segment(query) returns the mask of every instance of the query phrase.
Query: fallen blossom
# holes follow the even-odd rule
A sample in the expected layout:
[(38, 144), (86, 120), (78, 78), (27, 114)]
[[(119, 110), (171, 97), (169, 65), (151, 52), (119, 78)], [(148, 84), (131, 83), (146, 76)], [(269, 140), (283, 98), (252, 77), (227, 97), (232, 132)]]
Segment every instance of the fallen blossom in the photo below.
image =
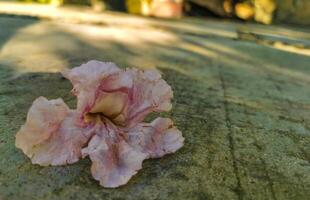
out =
[(171, 107), (171, 101), (173, 94), (170, 86), (162, 79), (160, 74), (157, 70), (119, 69), (115, 64), (96, 61), (90, 61), (78, 67), (63, 72), (64, 77), (68, 78), (73, 85), (72, 93), (77, 97), (77, 108), (73, 111), (61, 99), (49, 100), (43, 97), (37, 98), (33, 103), (28, 113), (26, 122), (16, 135), (16, 145), (31, 159), (32, 163), (44, 166), (53, 165), (63, 165), (77, 162), (79, 158), (89, 156), (92, 162), (91, 171), (94, 178), (99, 181), (101, 186), (114, 188), (127, 183), (142, 167), (143, 160), (149, 158), (157, 158), (176, 151), (183, 146), (184, 139), (181, 132), (174, 126), (172, 120), (167, 118), (157, 118), (149, 124), (142, 121), (151, 112), (169, 111)]

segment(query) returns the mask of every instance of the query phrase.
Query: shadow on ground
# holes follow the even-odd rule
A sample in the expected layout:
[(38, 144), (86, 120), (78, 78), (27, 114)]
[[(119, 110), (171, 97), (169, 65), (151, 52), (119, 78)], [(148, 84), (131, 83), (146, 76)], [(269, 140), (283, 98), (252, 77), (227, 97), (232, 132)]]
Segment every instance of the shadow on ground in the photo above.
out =
[[(310, 118), (308, 114), (310, 109), (310, 92), (309, 88), (310, 76), (308, 65), (310, 58), (300, 54), (283, 51), (251, 42), (221, 36), (178, 31), (169, 28), (157, 30), (151, 27), (139, 28), (123, 26), (94, 26), (82, 24), (59, 23), (20, 18), (0, 17), (0, 24), (9, 29), (0, 31), (1, 50), (0, 55), (0, 124), (1, 128), (0, 143), (0, 172), (0, 199), (179, 199), (308, 199), (310, 183), (310, 144)], [(90, 161), (86, 158), (73, 165), (60, 167), (41, 167), (34, 165), (18, 150), (14, 146), (14, 136), (25, 120), (26, 114), (33, 100), (39, 96), (44, 96), (50, 99), (61, 97), (73, 108), (76, 103), (74, 97), (70, 95), (71, 86), (69, 82), (61, 77), (59, 71), (65, 68), (76, 66), (91, 59), (95, 59), (114, 62), (123, 67), (134, 66), (159, 69), (174, 91), (173, 111), (162, 115), (172, 117), (186, 139), (185, 146), (175, 154), (159, 159), (145, 161), (142, 170), (126, 185), (117, 189), (103, 189), (90, 175)]]

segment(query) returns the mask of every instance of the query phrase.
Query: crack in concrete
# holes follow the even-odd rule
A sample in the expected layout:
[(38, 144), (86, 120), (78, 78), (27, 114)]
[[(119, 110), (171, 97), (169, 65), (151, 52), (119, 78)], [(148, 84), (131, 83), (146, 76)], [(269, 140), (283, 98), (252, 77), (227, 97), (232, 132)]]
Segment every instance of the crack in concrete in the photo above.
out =
[(241, 182), (239, 174), (239, 170), (237, 164), (235, 153), (235, 149), (233, 135), (231, 125), (231, 121), (228, 112), (229, 112), (228, 108), (228, 104), (226, 100), (227, 95), (226, 92), (226, 87), (224, 79), (222, 72), (222, 67), (220, 64), (218, 67), (219, 71), (219, 75), (222, 89), (223, 89), (223, 101), (225, 116), (225, 120), (226, 126), (228, 130), (228, 136), (229, 146), (230, 152), (232, 157), (234, 174), (235, 174), (237, 181), (237, 185), (234, 191), (238, 196), (238, 199), (241, 200), (243, 199), (244, 191), (241, 185)]
[(268, 165), (266, 163), (261, 157), (260, 160), (262, 163), (264, 168), (264, 172), (265, 171), (268, 184), (268, 186), (270, 190), (272, 197), (272, 199), (277, 200), (273, 186), (274, 185), (272, 179), (271, 179), (268, 171), (266, 166)]
[[(272, 179), (270, 178), (269, 173), (267, 169), (267, 165), (265, 161), (261, 156), (260, 154), (259, 158), (260, 162), (261, 162), (263, 167), (263, 171), (264, 171), (267, 182), (271, 195), (271, 196), (273, 200), (277, 200), (273, 186), (274, 185)], [(246, 106), (245, 102), (241, 102), (243, 103), (241, 104), (244, 110), (244, 114), (247, 118), (248, 119), (249, 117), (249, 115), (246, 111)], [(256, 143), (252, 144), (259, 149), (261, 149), (261, 148), (256, 142), (257, 142), (254, 138), (255, 142)], [(254, 132), (253, 128), (250, 128), (252, 133)], [(251, 123), (249, 122), (251, 121), (247, 120), (248, 123)]]

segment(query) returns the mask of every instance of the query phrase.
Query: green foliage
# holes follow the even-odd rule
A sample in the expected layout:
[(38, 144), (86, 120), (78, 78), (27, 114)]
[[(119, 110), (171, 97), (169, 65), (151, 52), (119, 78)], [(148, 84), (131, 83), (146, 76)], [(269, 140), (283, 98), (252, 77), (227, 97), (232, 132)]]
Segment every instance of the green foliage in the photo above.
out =
[(26, 2), (30, 2), (47, 4), (51, 3), (52, 4), (57, 4), (59, 5), (64, 4), (68, 4), (85, 5), (90, 5), (95, 4), (101, 2), (105, 4), (109, 9), (114, 10), (125, 10), (125, 0), (19, 0), (17, 1)]
[(86, 5), (90, 5), (90, 0), (19, 0), (17, 1), (25, 2), (34, 3), (51, 4), (59, 4), (57, 5), (66, 4), (73, 4)]
[(26, 2), (30, 2), (43, 3), (49, 3), (52, 1), (50, 0), (20, 0), (18, 1)]

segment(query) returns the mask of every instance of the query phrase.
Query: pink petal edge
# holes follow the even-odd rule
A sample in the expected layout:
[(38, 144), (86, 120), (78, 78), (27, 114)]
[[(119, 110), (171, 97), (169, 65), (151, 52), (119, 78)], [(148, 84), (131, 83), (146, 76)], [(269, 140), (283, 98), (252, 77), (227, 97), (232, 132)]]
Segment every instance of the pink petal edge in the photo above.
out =
[(173, 153), (182, 147), (184, 143), (184, 139), (181, 132), (174, 126), (172, 120), (168, 118), (162, 118), (158, 117), (150, 123), (141, 123), (134, 127), (130, 129), (124, 134), (128, 143), (136, 149), (140, 151), (148, 154), (150, 158), (158, 158), (163, 156), (167, 154)]
[(102, 113), (107, 116), (118, 125), (129, 127), (143, 121), (146, 115), (152, 112), (168, 111), (172, 108), (171, 101), (173, 94), (171, 88), (161, 77), (160, 73), (154, 69), (143, 70), (133, 69), (120, 70), (117, 66), (111, 63), (105, 63), (97, 61), (89, 61), (89, 62), (73, 69), (64, 71), (63, 75), (71, 81), (74, 87), (73, 92), (78, 98), (77, 110), (82, 113), (82, 116), (87, 113)]
[(16, 147), (20, 148), (31, 160), (33, 164), (38, 164), (43, 166), (52, 165), (63, 165), (73, 163), (79, 160), (81, 156), (81, 149), (87, 142), (93, 133), (92, 126), (84, 127), (76, 125), (77, 113), (74, 111), (69, 109), (62, 99), (50, 100), (50, 101), (43, 97), (38, 97), (33, 103), (28, 113), (26, 122), (17, 133), (16, 138)]

